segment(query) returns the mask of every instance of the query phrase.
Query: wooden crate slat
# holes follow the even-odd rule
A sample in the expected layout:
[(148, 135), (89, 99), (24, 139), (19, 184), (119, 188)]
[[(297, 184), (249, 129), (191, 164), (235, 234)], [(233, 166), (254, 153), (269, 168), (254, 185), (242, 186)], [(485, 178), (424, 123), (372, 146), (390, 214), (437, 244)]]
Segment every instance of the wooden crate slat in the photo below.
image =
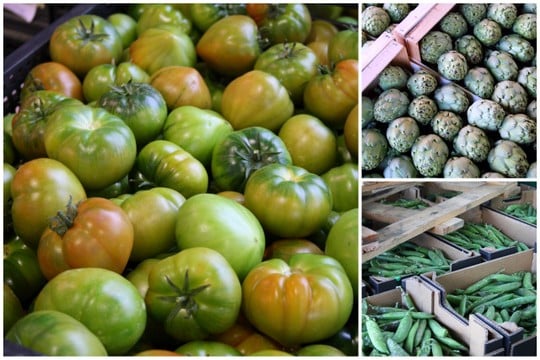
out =
[(362, 254), (362, 262), (365, 262), (382, 253), (418, 235), (427, 231), (435, 226), (479, 205), (505, 192), (510, 188), (515, 186), (515, 183), (509, 183), (493, 184), (487, 183), (471, 190), (467, 191), (434, 206), (420, 211), (411, 218), (403, 219), (378, 230), (379, 237), (378, 241), (379, 247), (373, 251)]

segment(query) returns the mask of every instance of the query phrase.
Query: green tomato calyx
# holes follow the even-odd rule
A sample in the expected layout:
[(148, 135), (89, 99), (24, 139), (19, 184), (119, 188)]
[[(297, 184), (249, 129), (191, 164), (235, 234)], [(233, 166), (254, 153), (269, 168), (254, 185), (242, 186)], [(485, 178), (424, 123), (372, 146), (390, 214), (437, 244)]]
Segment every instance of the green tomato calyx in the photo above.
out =
[(80, 27), (78, 29), (78, 33), (81, 39), (82, 40), (86, 43), (94, 41), (101, 41), (109, 36), (107, 33), (95, 33), (95, 26), (94, 21), (91, 21), (90, 26), (91, 27), (86, 26), (81, 19), (79, 19), (79, 23)]
[(173, 308), (170, 312), (166, 320), (168, 322), (172, 321), (179, 313), (186, 319), (191, 317), (198, 311), (198, 305), (195, 299), (196, 296), (210, 286), (209, 284), (202, 285), (196, 288), (190, 289), (189, 282), (189, 277), (188, 270), (186, 270), (182, 288), (173, 283), (171, 279), (167, 276), (164, 277), (175, 294), (174, 295), (160, 296), (159, 299), (167, 302), (171, 302), (175, 304)]

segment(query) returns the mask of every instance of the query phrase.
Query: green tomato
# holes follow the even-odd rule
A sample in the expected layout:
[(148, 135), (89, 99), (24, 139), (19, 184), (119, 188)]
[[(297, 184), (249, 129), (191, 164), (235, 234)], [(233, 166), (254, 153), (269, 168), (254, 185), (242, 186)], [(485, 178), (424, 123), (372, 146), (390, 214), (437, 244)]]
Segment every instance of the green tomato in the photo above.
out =
[(74, 172), (86, 189), (101, 189), (121, 179), (128, 174), (134, 164), (136, 155), (136, 142), (133, 132), (123, 120), (103, 109), (86, 106), (67, 106), (59, 109), (50, 116), (45, 130), (44, 137), (45, 148), (49, 157), (63, 163)]
[(342, 60), (349, 59), (353, 59), (358, 60), (358, 31), (348, 29), (340, 31), (332, 37), (328, 45), (328, 58), (331, 64), (335, 64)]
[(193, 106), (180, 106), (170, 112), (165, 122), (163, 129), (163, 138), (176, 144), (188, 152), (202, 163), (206, 168), (210, 167), (213, 150), (216, 144), (224, 137), (233, 131), (231, 124), (218, 113), (212, 110), (203, 109)]
[(191, 154), (174, 143), (166, 140), (154, 140), (143, 147), (139, 153), (136, 160), (136, 168), (148, 182), (156, 186), (168, 187), (177, 191), (187, 198), (207, 191), (208, 185), (208, 174), (203, 164), (194, 157)]
[(141, 261), (148, 258), (153, 257), (174, 247), (176, 243), (175, 238), (175, 230), (178, 211), (185, 200), (184, 196), (175, 190), (163, 187), (158, 187), (150, 189), (137, 191), (135, 194), (124, 197), (120, 204), (121, 207), (127, 215), (133, 225), (134, 231), (134, 242), (130, 257), (130, 261)]
[(277, 43), (265, 50), (257, 59), (253, 69), (264, 71), (275, 76), (287, 90), (291, 98), (296, 105), (301, 105), (303, 100), (303, 91), (307, 82), (318, 73), (318, 66), (319, 64), (317, 56), (314, 51), (302, 43), (296, 42)]
[(13, 291), (16, 297), (26, 306), (37, 294), (45, 284), (46, 280), (40, 268), (37, 256), (35, 250), (25, 245), (19, 237), (18, 236), (4, 244), (4, 260), (3, 264), (4, 274), (4, 284), (7, 284)]
[(269, 164), (278, 163), (287, 165), (292, 164), (291, 156), (285, 144), (276, 134), (269, 130), (261, 127), (249, 127), (244, 129), (235, 131), (229, 134), (216, 144), (213, 151), (211, 163), (212, 174), (217, 187), (224, 191), (229, 190), (243, 192), (247, 181), (253, 172)]
[(146, 30), (157, 26), (158, 25), (166, 25), (173, 26), (179, 30), (187, 34), (190, 33), (192, 25), (191, 22), (181, 11), (170, 4), (151, 4), (147, 7), (146, 7), (138, 19), (137, 24), (137, 32), (139, 36)]
[(270, 44), (274, 44), (287, 42), (297, 42), (304, 43), (310, 32), (312, 19), (307, 5), (299, 4), (268, 4), (266, 10), (262, 15), (258, 23), (262, 38), (267, 40)]
[(337, 156), (337, 141), (336, 136), (333, 131), (317, 118), (308, 114), (298, 114), (288, 119), (280, 129), (278, 134), (285, 144), (291, 155), (294, 165), (301, 167), (310, 172), (319, 175), (327, 171), (335, 164)]
[(139, 148), (145, 145), (156, 138), (161, 132), (168, 114), (167, 105), (162, 95), (157, 90), (147, 83), (137, 82), (129, 82), (121, 85), (112, 87), (100, 97), (97, 104), (112, 114), (121, 118), (128, 126), (132, 130)]
[(231, 346), (226, 344), (214, 341), (192, 341), (184, 344), (175, 349), (175, 352), (180, 355), (189, 356), (197, 356), (201, 357), (208, 356), (240, 356), (242, 355), (238, 350)]
[(49, 281), (37, 296), (34, 307), (35, 311), (44, 310), (56, 310), (71, 316), (82, 323), (99, 338), (109, 355), (122, 355), (132, 348), (142, 335), (146, 324), (146, 310), (144, 301), (135, 286), (122, 276), (112, 271), (99, 268), (78, 268), (64, 271)]
[(107, 351), (97, 336), (90, 331), (85, 325), (71, 316), (59, 311), (51, 310), (43, 310), (31, 312), (16, 323), (8, 333), (6, 339), (47, 356), (107, 356)]
[(358, 184), (359, 180), (358, 167), (357, 163), (346, 163), (342, 165), (334, 167), (323, 174), (321, 176), (331, 191), (333, 200), (333, 211), (342, 212), (358, 207)]
[(225, 257), (237, 274), (239, 278), (243, 279), (250, 269), (262, 260), (265, 246), (265, 235), (260, 224), (252, 213), (243, 206), (235, 201), (216, 194), (198, 194), (186, 200), (179, 210), (176, 228), (176, 237), (178, 248), (184, 249), (203, 246), (217, 251)]
[(222, 97), (221, 104), (222, 115), (230, 122), (235, 130), (243, 129), (248, 127), (257, 126), (263, 127), (273, 131), (277, 131), (285, 121), (293, 115), (294, 109), (294, 105), (289, 95), (287, 90), (275, 76), (260, 70), (253, 70), (237, 77), (229, 83), (224, 90)]
[(50, 57), (54, 61), (59, 62), (65, 65), (81, 78), (92, 68), (98, 65), (116, 62), (118, 63), (123, 51), (122, 40), (115, 28), (109, 21), (97, 15), (89, 14), (85, 14), (73, 17), (56, 27), (50, 39), (49, 46)]
[(107, 19), (114, 27), (120, 36), (122, 41), (122, 45), (124, 49), (128, 48), (131, 43), (136, 39), (137, 35), (137, 22), (130, 16), (126, 14), (122, 13), (114, 13), (109, 15)]
[(330, 345), (322, 344), (310, 344), (312, 345), (307, 345), (298, 350), (295, 355), (298, 356), (346, 356), (342, 351)]
[(46, 90), (39, 90), (28, 96), (21, 104), (19, 112), (13, 117), (12, 126), (12, 140), (16, 150), (27, 160), (43, 157), (47, 157), (44, 141), (44, 133), (50, 116), (58, 109), (66, 106), (77, 105), (83, 105), (80, 101), (66, 96), (54, 91)]
[(358, 284), (359, 280), (358, 275), (358, 224), (359, 214), (358, 207), (343, 213), (329, 231), (325, 246), (325, 253), (339, 261), (345, 270), (353, 287), (356, 298), (358, 295)]
[(189, 10), (192, 22), (197, 28), (199, 30), (203, 33), (208, 30), (208, 28), (216, 22), (221, 19), (231, 15), (241, 14), (245, 15), (246, 11), (245, 4), (221, 4), (201, 3), (189, 4)]
[(137, 65), (130, 62), (125, 61), (118, 64), (103, 64), (92, 68), (85, 76), (82, 83), (84, 98), (88, 103), (99, 100), (103, 95), (110, 91), (111, 87), (118, 85), (122, 85), (131, 82), (149, 83), (150, 79), (149, 75)]
[(277, 236), (285, 238), (304, 237), (314, 233), (322, 227), (332, 209), (332, 197), (330, 191), (322, 178), (297, 166), (277, 164), (270, 164), (254, 172), (247, 181), (244, 194), (245, 198), (245, 206), (256, 216), (267, 231)]
[(241, 284), (234, 270), (224, 257), (216, 251), (205, 247), (195, 247), (183, 250), (176, 254), (163, 259), (153, 266), (149, 274), (149, 287), (145, 296), (145, 300), (150, 316), (163, 324), (166, 332), (175, 338), (181, 341), (203, 340), (211, 334), (216, 334), (225, 331), (235, 323), (240, 311), (241, 297)]
[(11, 288), (4, 281), (4, 297), (3, 295), (4, 303), (3, 311), (4, 317), (3, 321), (4, 327), (4, 337), (6, 334), (17, 321), (25, 315), (25, 312), (20, 301)]
[(180, 29), (170, 25), (159, 25), (144, 31), (129, 47), (129, 54), (130, 60), (141, 68), (151, 76), (160, 69), (169, 66), (186, 66), (190, 67), (195, 65), (197, 58), (194, 44), (190, 37)]

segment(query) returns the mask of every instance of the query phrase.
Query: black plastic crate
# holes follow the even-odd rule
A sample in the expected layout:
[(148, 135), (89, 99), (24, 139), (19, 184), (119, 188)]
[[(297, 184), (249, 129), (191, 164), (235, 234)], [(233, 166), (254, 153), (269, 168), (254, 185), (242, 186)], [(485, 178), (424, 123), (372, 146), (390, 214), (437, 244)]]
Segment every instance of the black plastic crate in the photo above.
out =
[[(126, 4), (80, 4), (75, 6), (63, 16), (59, 18), (41, 31), (29, 41), (25, 43), (8, 55), (4, 60), (4, 115), (15, 111), (19, 103), (20, 90), (27, 74), (32, 68), (40, 63), (50, 60), (48, 47), (50, 38), (57, 26), (58, 26), (69, 19), (79, 15), (88, 14), (93, 14), (106, 17), (116, 12), (124, 11), (126, 8)], [(47, 6), (55, 6), (55, 4), (50, 4)]]

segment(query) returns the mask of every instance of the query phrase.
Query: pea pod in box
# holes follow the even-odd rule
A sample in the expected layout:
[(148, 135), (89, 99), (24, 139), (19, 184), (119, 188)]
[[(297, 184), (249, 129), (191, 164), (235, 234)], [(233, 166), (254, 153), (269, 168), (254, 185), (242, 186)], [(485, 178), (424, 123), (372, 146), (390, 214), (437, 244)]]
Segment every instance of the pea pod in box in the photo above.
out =
[(442, 274), (476, 264), (482, 260), (480, 256), (470, 251), (453, 245), (445, 241), (426, 234), (422, 234), (396, 247), (391, 250), (379, 255), (364, 264), (363, 273), (364, 280), (369, 283), (374, 293), (378, 293), (393, 289), (400, 285), (402, 280), (411, 276), (431, 272), (438, 274)]

